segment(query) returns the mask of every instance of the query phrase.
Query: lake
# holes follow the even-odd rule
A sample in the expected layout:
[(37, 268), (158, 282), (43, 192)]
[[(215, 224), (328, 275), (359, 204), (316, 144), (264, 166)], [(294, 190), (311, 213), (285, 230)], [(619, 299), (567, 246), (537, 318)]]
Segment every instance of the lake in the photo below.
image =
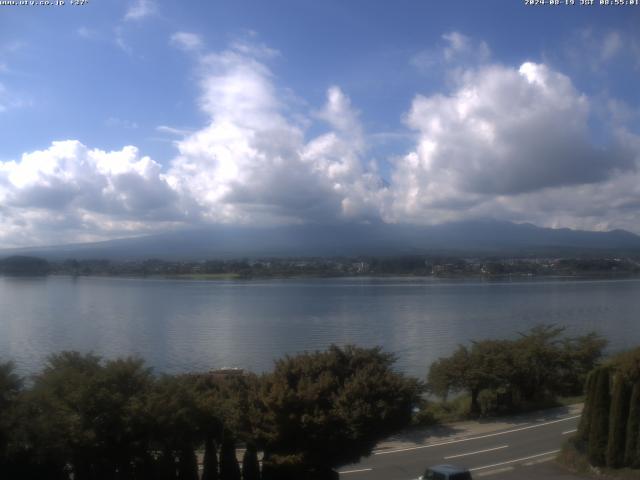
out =
[(426, 278), (365, 278), (208, 281), (51, 276), (40, 278), (0, 278), (0, 360), (14, 360), (22, 375), (38, 371), (48, 354), (66, 349), (94, 352), (108, 358), (129, 355), (142, 356), (155, 371), (171, 373), (238, 366), (258, 373), (272, 368), (274, 359), (287, 354), (324, 348), (332, 343), (382, 347), (398, 356), (397, 369), (424, 378), (431, 361), (451, 353), (457, 344), (475, 339), (511, 337), (539, 323), (564, 324), (571, 335), (596, 330), (610, 340), (610, 352), (640, 344), (640, 279), (588, 280), (537, 279), (513, 281), (449, 280)]

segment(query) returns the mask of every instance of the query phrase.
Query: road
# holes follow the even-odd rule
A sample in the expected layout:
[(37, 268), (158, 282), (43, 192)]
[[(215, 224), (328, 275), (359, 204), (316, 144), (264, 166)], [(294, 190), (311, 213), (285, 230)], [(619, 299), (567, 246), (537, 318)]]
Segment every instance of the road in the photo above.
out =
[(340, 479), (345, 480), (407, 480), (419, 478), (427, 466), (441, 464), (453, 464), (469, 468), (475, 478), (517, 479), (534, 478), (578, 478), (563, 472), (551, 462), (555, 457), (566, 440), (576, 429), (580, 417), (573, 412), (563, 414), (543, 415), (532, 418), (526, 423), (520, 423), (498, 431), (460, 436), (452, 429), (450, 436), (409, 446), (405, 443), (399, 448), (378, 449), (369, 457), (356, 464), (340, 469)]

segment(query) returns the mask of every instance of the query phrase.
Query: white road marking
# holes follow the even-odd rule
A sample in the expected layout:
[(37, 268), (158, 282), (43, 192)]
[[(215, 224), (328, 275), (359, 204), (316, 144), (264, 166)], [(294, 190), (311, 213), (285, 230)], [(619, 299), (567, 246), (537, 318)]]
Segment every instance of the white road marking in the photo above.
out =
[(343, 471), (339, 471), (338, 473), (342, 475), (343, 474), (347, 474), (358, 473), (363, 472), (372, 471), (372, 468), (364, 468), (366, 469), (362, 469)]
[(479, 467), (470, 468), (469, 471), (474, 471), (486, 469), (500, 466), (524, 461), (544, 456), (552, 455), (556, 454), (560, 452), (560, 450), (551, 451), (525, 457), (498, 463)]
[(500, 446), (482, 450), (478, 451), (459, 454), (444, 457), (445, 460), (450, 459), (457, 458), (465, 456), (473, 455), (502, 449), (507, 448), (508, 448), (508, 445), (502, 445), (504, 446)]
[(522, 465), (524, 466), (533, 466), (537, 464), (543, 463), (554, 460), (556, 456), (551, 456), (549, 457), (545, 457), (527, 462)]
[(562, 436), (563, 435), (571, 434), (577, 432), (577, 429), (571, 429), (573, 430), (569, 430), (562, 432)]
[(483, 477), (493, 475), (510, 471), (514, 470), (514, 469), (513, 465), (509, 467), (504, 467), (499, 469), (491, 470), (483, 472), (477, 474), (476, 477)]
[(561, 422), (575, 419), (581, 417), (581, 415), (577, 415), (575, 416), (567, 417), (562, 419), (551, 421), (544, 423), (536, 424), (500, 432), (478, 436), (460, 439), (413, 447), (410, 447), (387, 451), (383, 451), (375, 452), (374, 455), (383, 455), (402, 452), (434, 447), (438, 446), (464, 442), (481, 439), (517, 432), (540, 427)]

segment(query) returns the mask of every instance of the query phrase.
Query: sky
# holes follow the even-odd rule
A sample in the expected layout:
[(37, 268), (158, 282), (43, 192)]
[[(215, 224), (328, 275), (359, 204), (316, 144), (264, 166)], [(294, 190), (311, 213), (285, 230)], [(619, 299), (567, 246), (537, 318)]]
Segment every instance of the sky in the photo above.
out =
[(190, 0), (98, 0), (42, 6), (39, 1), (20, 6), (0, 1), (0, 248), (105, 240), (217, 224), (273, 225), (299, 223), (371, 222), (429, 224), (485, 218), (589, 230), (627, 229), (640, 235), (640, 5), (616, 5), (527, 5), (522, 0), (449, 1), (383, 0)]

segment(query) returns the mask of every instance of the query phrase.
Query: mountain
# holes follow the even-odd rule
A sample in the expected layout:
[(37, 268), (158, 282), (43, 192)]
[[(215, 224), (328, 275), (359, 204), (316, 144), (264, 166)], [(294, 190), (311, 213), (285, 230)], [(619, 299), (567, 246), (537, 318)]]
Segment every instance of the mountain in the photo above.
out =
[(424, 254), (431, 253), (501, 255), (598, 253), (628, 251), (640, 252), (640, 236), (623, 230), (599, 232), (543, 228), (533, 225), (490, 220), (447, 223), (433, 226), (395, 225), (379, 223), (371, 224), (295, 225), (273, 227), (219, 226), (93, 243), (0, 250), (0, 257), (19, 254), (37, 256), (53, 260), (72, 258), (82, 259), (95, 258), (129, 260), (148, 258), (177, 259), (195, 259), (216, 258), (384, 255)]

